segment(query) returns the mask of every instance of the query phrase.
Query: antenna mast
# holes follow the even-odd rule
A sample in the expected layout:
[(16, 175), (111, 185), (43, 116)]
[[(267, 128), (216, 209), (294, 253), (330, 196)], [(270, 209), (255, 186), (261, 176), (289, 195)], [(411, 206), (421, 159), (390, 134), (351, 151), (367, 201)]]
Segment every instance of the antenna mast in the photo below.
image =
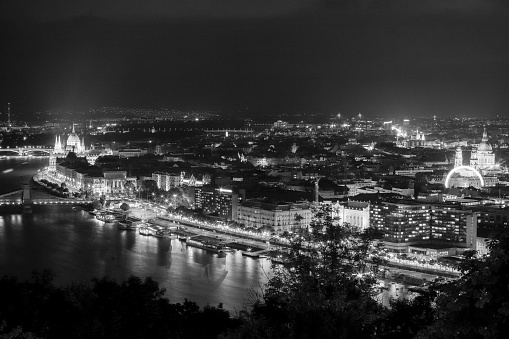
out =
[(8, 103), (8, 127), (9, 131), (11, 127), (11, 112), (10, 103)]

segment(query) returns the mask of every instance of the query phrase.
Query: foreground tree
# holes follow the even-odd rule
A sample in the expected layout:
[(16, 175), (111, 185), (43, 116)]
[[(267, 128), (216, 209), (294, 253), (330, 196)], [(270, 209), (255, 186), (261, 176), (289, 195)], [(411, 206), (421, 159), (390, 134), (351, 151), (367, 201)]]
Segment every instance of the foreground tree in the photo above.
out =
[(433, 323), (425, 330), (420, 333), (420, 338), (501, 338), (509, 333), (509, 231), (505, 230), (494, 235), (494, 240), (489, 241), (490, 254), (479, 258), (475, 257), (473, 252), (467, 253), (467, 260), (460, 267), (463, 273), (461, 277), (454, 281), (443, 283), (438, 283), (432, 286), (432, 292), (437, 294), (435, 301), (435, 318)]
[(261, 295), (254, 301), (253, 310), (242, 314), (243, 325), (238, 329), (229, 332), (226, 338), (362, 338), (374, 336), (386, 310), (375, 299), (376, 273), (367, 264), (373, 241), (370, 236), (347, 224), (342, 224), (333, 216), (331, 206), (323, 206), (317, 209), (311, 226), (313, 230), (314, 244), (305, 241), (302, 236), (293, 237), (291, 249), (286, 253), (286, 263), (273, 265), (274, 275), (269, 281)]
[(142, 279), (132, 276), (126, 281), (120, 283), (108, 278), (94, 279), (91, 285), (75, 284), (59, 288), (53, 284), (53, 277), (48, 270), (40, 274), (36, 272), (30, 280), (21, 282), (11, 277), (0, 277), (0, 338), (109, 338), (215, 338), (229, 328), (236, 327), (238, 321), (231, 318), (228, 312), (219, 307), (206, 306), (202, 309), (195, 303), (186, 300), (182, 303), (172, 304), (164, 295), (164, 290), (151, 278)]

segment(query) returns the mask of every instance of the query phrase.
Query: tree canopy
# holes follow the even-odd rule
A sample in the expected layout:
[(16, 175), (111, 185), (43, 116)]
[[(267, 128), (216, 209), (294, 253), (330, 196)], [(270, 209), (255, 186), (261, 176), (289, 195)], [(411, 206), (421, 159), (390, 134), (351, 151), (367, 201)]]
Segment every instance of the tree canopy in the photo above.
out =
[(126, 281), (119, 283), (109, 278), (94, 279), (90, 284), (73, 284), (63, 287), (58, 287), (53, 284), (53, 276), (48, 270), (41, 273), (34, 273), (30, 280), (21, 282), (15, 278), (3, 276), (0, 281), (0, 337), (9, 337), (30, 338), (34, 337), (55, 338), (215, 338), (228, 328), (235, 327), (238, 321), (230, 317), (229, 312), (223, 309), (221, 304), (217, 307), (205, 306), (202, 310), (195, 302), (186, 301), (174, 304), (164, 297), (164, 290), (151, 278), (142, 279), (134, 276), (129, 277)]
[(477, 258), (474, 252), (467, 253), (467, 260), (459, 266), (463, 274), (459, 279), (448, 282), (438, 282), (431, 287), (431, 291), (436, 294), (434, 312), (435, 310), (435, 318), (428, 328), (421, 333), (421, 338), (501, 338), (509, 333), (509, 233), (506, 229), (496, 233), (488, 245), (491, 254)]
[(263, 291), (254, 302), (252, 311), (244, 314), (243, 325), (238, 329), (229, 332), (227, 337), (234, 338), (359, 338), (373, 335), (384, 312), (383, 306), (374, 299), (376, 278), (380, 271), (371, 269), (366, 263), (373, 243), (369, 235), (348, 224), (342, 224), (334, 217), (330, 206), (323, 206), (316, 211), (313, 226), (313, 235), (316, 246), (309, 243), (300, 236), (293, 237), (291, 249), (284, 253), (285, 265), (273, 264), (274, 274)]

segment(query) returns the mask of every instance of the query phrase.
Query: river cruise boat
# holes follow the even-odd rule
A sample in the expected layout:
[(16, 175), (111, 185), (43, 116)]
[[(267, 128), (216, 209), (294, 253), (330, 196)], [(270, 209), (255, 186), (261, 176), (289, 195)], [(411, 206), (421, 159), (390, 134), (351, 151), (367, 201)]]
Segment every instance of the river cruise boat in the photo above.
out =
[(148, 223), (146, 223), (139, 227), (139, 234), (148, 236), (152, 236), (161, 238), (166, 237), (171, 237), (171, 233), (166, 229), (163, 227), (158, 226)]
[(96, 215), (96, 219), (107, 223), (111, 223), (117, 220), (116, 216), (111, 214), (103, 213), (99, 213)]
[(260, 254), (253, 252), (249, 249), (246, 251), (242, 251), (242, 256), (245, 256), (250, 257), (255, 259), (260, 258)]
[(206, 250), (211, 252), (218, 253), (224, 253), (224, 246), (210, 242), (206, 241), (200, 241), (192, 239), (188, 239), (186, 243), (187, 243), (187, 247), (188, 246), (194, 247)]

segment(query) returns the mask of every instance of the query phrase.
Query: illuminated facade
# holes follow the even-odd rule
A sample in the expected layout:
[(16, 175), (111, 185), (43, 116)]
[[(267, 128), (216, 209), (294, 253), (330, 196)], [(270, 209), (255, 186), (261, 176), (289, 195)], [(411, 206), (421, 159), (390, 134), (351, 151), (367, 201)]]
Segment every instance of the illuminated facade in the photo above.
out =
[(473, 149), (471, 153), (470, 166), (474, 168), (483, 173), (483, 171), (495, 167), (495, 155), (493, 152), (492, 147), (488, 142), (488, 138), (486, 129), (485, 127), (483, 134), (481, 142), (477, 147)]
[(62, 142), (60, 135), (55, 136), (55, 143), (53, 152), (50, 156), (49, 163), (49, 167), (51, 171), (56, 171), (57, 158), (64, 158), (69, 152), (73, 152), (79, 155), (84, 155), (85, 149), (84, 139), (80, 139), (75, 130), (74, 123), (71, 132), (68, 137), (65, 146)]
[(74, 124), (73, 124), (71, 133), (69, 135), (66, 142), (65, 151), (68, 152), (73, 152), (77, 154), (81, 154), (85, 152), (84, 139), (80, 140), (80, 139), (75, 130)]
[(239, 201), (240, 199), (238, 193), (231, 190), (231, 189), (208, 187), (202, 187), (200, 194), (201, 205), (204, 213), (205, 214), (217, 215), (218, 217), (230, 220), (237, 220), (237, 214)]
[(459, 208), (459, 206), (455, 205), (444, 204), (442, 205), (431, 205), (431, 231), (433, 243), (439, 244), (441, 243), (453, 245), (470, 247), (472, 244), (467, 244), (467, 235), (469, 227), (471, 227), (472, 211)]
[(164, 191), (169, 191), (170, 189), (182, 186), (183, 182), (182, 181), (182, 177), (180, 173), (172, 173), (158, 172), (154, 172), (152, 175), (152, 180), (154, 180), (157, 184), (158, 188)]
[(332, 209), (333, 217), (339, 217), (340, 223), (347, 223), (351, 225), (355, 226), (362, 230), (368, 228), (370, 224), (370, 204), (366, 202), (349, 201), (346, 203), (341, 204), (339, 203), (335, 204)]
[(272, 227), (276, 233), (290, 232), (300, 228), (307, 228), (310, 224), (312, 216), (312, 212), (309, 203), (271, 203), (253, 199), (242, 203), (239, 207), (238, 212), (238, 221), (248, 227), (259, 229), (266, 227)]
[(371, 204), (370, 209), (370, 215), (371, 227), (375, 228), (382, 234), (385, 247), (394, 252), (408, 252), (410, 247), (416, 247), (453, 248), (459, 249), (474, 248), (473, 223), (473, 212), (469, 209), (463, 209), (457, 205), (439, 203), (435, 204), (423, 204), (409, 200), (396, 202), (383, 202)]
[(76, 156), (75, 160), (66, 160), (56, 165), (56, 170), (54, 174), (54, 181), (63, 183), (76, 190), (88, 191), (93, 194), (104, 195), (109, 195), (122, 194), (126, 193), (126, 183), (131, 181), (133, 189), (137, 187), (137, 181), (135, 177), (127, 177), (126, 171), (90, 171), (85, 158), (77, 158)]
[(395, 252), (406, 252), (408, 245), (413, 245), (429, 240), (431, 235), (430, 218), (430, 211), (429, 206), (420, 204), (390, 203), (388, 209), (393, 211), (384, 217), (384, 223), (382, 231), (385, 247)]

